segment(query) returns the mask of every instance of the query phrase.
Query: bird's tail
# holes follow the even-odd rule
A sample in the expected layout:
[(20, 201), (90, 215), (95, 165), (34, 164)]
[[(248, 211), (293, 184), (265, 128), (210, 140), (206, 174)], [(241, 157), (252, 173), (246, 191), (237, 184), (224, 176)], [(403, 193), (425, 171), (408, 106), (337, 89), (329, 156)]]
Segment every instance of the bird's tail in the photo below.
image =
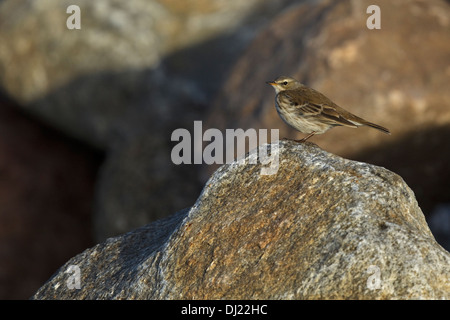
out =
[(363, 121), (365, 122), (362, 122), (362, 124), (379, 130), (385, 133), (390, 135), (391, 134), (389, 130), (386, 128), (376, 124), (366, 121)]

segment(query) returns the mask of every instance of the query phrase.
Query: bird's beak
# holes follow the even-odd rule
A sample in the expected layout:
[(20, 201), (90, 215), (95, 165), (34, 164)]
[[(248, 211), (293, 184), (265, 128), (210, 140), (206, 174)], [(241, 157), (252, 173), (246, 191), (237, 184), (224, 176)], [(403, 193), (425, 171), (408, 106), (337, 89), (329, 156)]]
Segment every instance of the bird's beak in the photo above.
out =
[(273, 81), (266, 81), (266, 83), (272, 86), (274, 86), (276, 83)]

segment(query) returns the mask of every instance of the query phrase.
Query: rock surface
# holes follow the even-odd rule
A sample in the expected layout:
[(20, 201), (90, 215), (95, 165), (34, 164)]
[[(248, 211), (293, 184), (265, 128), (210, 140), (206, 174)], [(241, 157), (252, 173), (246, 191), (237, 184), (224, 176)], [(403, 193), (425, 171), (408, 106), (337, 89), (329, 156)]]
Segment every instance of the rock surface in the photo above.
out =
[[(450, 298), (450, 254), (435, 242), (412, 192), (401, 177), (383, 168), (342, 158), (326, 152), (311, 143), (300, 144), (283, 140), (279, 145), (271, 145), (272, 155), (279, 155), (279, 170), (271, 175), (261, 175), (262, 164), (251, 164), (256, 154), (223, 166), (217, 170), (205, 186), (195, 205), (172, 216), (107, 241), (87, 250), (68, 261), (32, 298), (37, 299), (431, 299)], [(74, 281), (70, 265), (79, 266), (81, 289), (69, 289), (68, 285)]]

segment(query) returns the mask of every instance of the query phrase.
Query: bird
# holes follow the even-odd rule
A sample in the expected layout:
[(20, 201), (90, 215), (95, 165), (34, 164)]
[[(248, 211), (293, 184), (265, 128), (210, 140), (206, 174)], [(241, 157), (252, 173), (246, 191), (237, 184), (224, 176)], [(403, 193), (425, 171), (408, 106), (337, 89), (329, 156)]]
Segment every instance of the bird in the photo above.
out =
[(294, 141), (299, 142), (304, 142), (316, 134), (322, 134), (334, 127), (339, 126), (344, 126), (354, 128), (365, 126), (371, 127), (387, 134), (391, 134), (387, 128), (371, 122), (357, 116), (342, 108), (328, 98), (323, 94), (309, 87), (290, 77), (284, 76), (280, 76), (274, 80), (265, 82), (274, 88), (276, 93), (275, 102), (276, 110), (283, 121), (290, 126), (300, 132), (308, 135), (302, 139)]

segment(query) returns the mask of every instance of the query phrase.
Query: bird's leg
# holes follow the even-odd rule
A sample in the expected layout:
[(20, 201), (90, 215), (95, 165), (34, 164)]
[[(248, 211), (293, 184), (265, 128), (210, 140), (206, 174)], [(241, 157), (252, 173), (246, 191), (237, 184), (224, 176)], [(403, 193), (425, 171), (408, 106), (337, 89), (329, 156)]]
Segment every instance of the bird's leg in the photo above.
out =
[(293, 140), (296, 142), (302, 143), (304, 142), (314, 135), (315, 135), (316, 132), (314, 131), (302, 139), (298, 140)]

